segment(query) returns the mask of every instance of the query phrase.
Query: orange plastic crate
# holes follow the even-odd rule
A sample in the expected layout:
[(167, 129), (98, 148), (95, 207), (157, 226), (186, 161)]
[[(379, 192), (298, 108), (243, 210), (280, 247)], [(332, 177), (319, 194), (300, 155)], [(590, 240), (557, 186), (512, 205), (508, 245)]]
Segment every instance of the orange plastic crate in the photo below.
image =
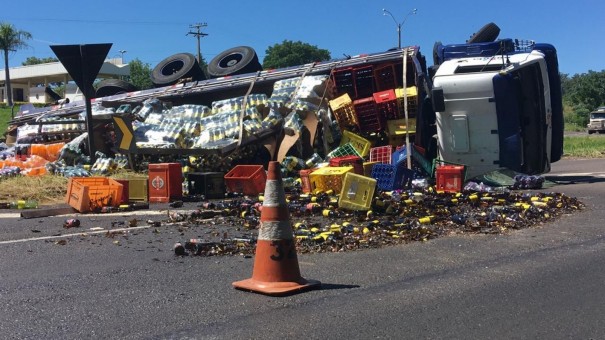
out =
[(72, 207), (81, 212), (87, 212), (101, 209), (106, 206), (117, 206), (121, 203), (123, 187), (120, 183), (112, 179), (104, 177), (73, 177), (69, 179), (67, 192), (65, 200)]
[(266, 180), (266, 173), (262, 165), (237, 165), (224, 176), (226, 188), (230, 192), (234, 192), (241, 193), (245, 195), (256, 195), (264, 193)]

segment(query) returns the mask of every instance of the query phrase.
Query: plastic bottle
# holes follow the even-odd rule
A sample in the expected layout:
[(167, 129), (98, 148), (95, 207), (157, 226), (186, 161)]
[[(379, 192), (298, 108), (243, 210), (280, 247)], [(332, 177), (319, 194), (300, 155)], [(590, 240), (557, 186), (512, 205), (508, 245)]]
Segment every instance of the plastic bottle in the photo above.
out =
[(38, 208), (38, 204), (37, 201), (33, 200), (17, 200), (19, 201), (14, 201), (9, 203), (9, 208), (12, 209), (33, 209)]

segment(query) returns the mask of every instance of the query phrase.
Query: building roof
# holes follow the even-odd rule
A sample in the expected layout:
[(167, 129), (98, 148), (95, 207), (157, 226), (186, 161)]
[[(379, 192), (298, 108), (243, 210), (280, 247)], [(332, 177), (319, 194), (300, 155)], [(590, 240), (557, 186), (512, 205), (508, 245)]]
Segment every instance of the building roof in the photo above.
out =
[[(50, 63), (47, 63), (9, 68), (11, 83), (26, 83), (30, 81), (33, 83), (44, 83), (45, 77), (48, 82), (55, 82), (64, 81), (67, 74), (69, 80), (71, 80), (65, 67), (59, 62), (54, 62)], [(120, 76), (128, 76), (130, 72), (128, 64), (122, 64), (121, 58), (114, 59), (109, 59), (104, 62), (99, 72), (98, 78), (114, 78)], [(0, 82), (5, 82), (5, 74), (4, 69), (0, 69)]]

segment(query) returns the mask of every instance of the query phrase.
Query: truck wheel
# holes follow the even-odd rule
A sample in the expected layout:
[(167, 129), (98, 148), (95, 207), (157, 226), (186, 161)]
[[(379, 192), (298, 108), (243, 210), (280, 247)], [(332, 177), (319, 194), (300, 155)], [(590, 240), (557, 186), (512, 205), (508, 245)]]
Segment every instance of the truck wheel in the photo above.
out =
[(203, 71), (200, 67), (194, 55), (187, 53), (178, 53), (162, 60), (153, 70), (151, 74), (151, 80), (156, 87), (171, 85), (177, 83), (179, 80), (184, 79), (191, 78), (192, 81), (203, 80), (206, 78)]
[(227, 50), (221, 53), (211, 60), (208, 66), (208, 74), (213, 77), (220, 77), (254, 72), (262, 70), (262, 66), (259, 62), (257, 54), (251, 47), (245, 46), (239, 46)]
[(588, 130), (588, 133), (589, 135), (594, 133), (594, 131)]
[(96, 98), (110, 96), (122, 93), (131, 92), (138, 90), (136, 86), (128, 82), (118, 79), (105, 79), (100, 81), (97, 87), (95, 95), (96, 95)]
[(498, 36), (500, 32), (500, 28), (494, 23), (492, 22), (485, 25), (478, 31), (470, 37), (467, 43), (476, 43), (491, 42), (495, 41)]

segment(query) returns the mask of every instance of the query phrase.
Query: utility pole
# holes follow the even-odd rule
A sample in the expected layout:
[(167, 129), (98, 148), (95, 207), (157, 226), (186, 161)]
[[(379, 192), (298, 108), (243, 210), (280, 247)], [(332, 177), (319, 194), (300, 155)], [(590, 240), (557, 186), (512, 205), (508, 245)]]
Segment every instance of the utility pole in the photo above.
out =
[(200, 43), (200, 38), (209, 35), (201, 32), (201, 28), (206, 27), (207, 27), (207, 23), (197, 23), (188, 27), (191, 29), (195, 29), (195, 31), (190, 31), (185, 35), (192, 35), (196, 37), (197, 41), (197, 60), (200, 65), (201, 65), (201, 60), (202, 60), (201, 56)]

